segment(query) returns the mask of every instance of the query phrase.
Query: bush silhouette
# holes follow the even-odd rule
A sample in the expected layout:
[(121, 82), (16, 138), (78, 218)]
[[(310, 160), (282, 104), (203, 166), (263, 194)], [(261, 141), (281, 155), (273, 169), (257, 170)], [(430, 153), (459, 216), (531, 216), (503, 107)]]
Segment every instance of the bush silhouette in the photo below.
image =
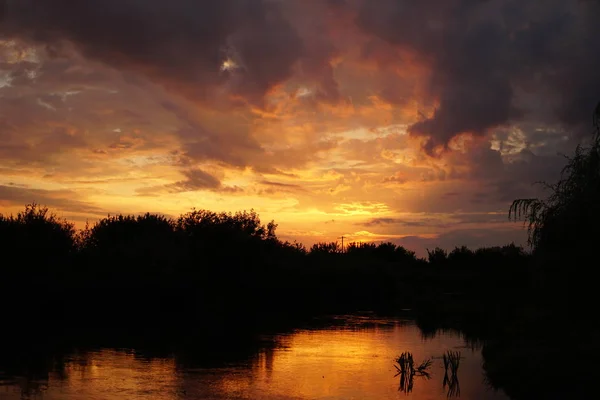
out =
[(459, 264), (470, 265), (474, 259), (475, 253), (469, 249), (465, 245), (460, 247), (456, 247), (448, 254), (447, 258), (449, 262), (455, 264)]
[(92, 274), (95, 279), (100, 279), (111, 285), (134, 285), (147, 284), (152, 280), (167, 279), (173, 272), (175, 262), (181, 255), (177, 245), (174, 222), (163, 216), (146, 213), (139, 216), (123, 215), (109, 216), (100, 220), (91, 228), (87, 227), (81, 234), (81, 256), (85, 261), (85, 265), (93, 267)]
[(25, 209), (14, 216), (8, 216), (0, 215), (0, 238), (4, 251), (5, 263), (1, 269), (3, 274), (7, 274), (14, 279), (21, 279), (26, 278), (28, 282), (42, 282), (56, 275), (61, 275), (66, 273), (76, 249), (76, 232), (72, 223), (60, 218), (46, 207), (34, 203), (25, 205)]
[(416, 253), (401, 246), (397, 246), (395, 250), (395, 258), (402, 264), (413, 264), (417, 262), (417, 260)]
[(437, 265), (441, 265), (445, 264), (448, 258), (448, 254), (446, 250), (436, 247), (435, 249), (431, 250), (427, 249), (428, 257), (428, 262), (431, 264)]
[(337, 254), (341, 253), (342, 251), (341, 245), (337, 242), (330, 242), (326, 243), (321, 241), (320, 243), (316, 243), (310, 248), (309, 255), (314, 256), (319, 256)]

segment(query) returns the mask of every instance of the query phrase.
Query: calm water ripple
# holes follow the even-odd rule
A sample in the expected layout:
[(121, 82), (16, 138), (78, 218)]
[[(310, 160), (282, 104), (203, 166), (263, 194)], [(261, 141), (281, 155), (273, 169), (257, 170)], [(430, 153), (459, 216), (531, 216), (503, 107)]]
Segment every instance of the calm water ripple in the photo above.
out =
[[(100, 349), (71, 354), (50, 368), (44, 376), (11, 376), (0, 370), (0, 399), (90, 400), (137, 399), (267, 399), (403, 399), (428, 400), (458, 397), (462, 399), (495, 400), (508, 399), (503, 393), (491, 390), (485, 384), (480, 351), (465, 345), (465, 341), (457, 333), (447, 332), (425, 340), (417, 326), (400, 321), (345, 318), (325, 328), (300, 330), (290, 333), (265, 337), (266, 341), (275, 345), (264, 345), (255, 355), (217, 367), (198, 367), (178, 361), (178, 357), (145, 358), (130, 350)], [(433, 359), (427, 371), (428, 376), (415, 376), (402, 387), (393, 361), (404, 351), (411, 352), (417, 364), (426, 359)], [(460, 366), (454, 379), (444, 379), (445, 371), (442, 356), (448, 350), (461, 351)]]

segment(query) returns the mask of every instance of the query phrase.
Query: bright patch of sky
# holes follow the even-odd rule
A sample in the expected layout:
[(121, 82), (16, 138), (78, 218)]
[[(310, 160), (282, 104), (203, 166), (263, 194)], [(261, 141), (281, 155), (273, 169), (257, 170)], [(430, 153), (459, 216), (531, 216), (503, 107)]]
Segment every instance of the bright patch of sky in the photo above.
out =
[(174, 159), (172, 157), (167, 155), (159, 154), (160, 155), (136, 156), (128, 157), (120, 159), (119, 162), (129, 165), (140, 166), (156, 165), (167, 164), (171, 163)]
[(342, 132), (336, 135), (348, 140), (354, 139), (367, 141), (368, 140), (372, 140), (376, 138), (382, 138), (394, 133), (401, 134), (406, 134), (407, 125), (396, 124), (395, 125), (391, 125), (374, 129), (368, 129), (363, 127), (352, 130)]
[(506, 139), (501, 138), (499, 134), (496, 133), (492, 135), (492, 139), (490, 141), (492, 151), (493, 150), (499, 151), (503, 155), (516, 154), (520, 152), (524, 149), (528, 148), (528, 144), (526, 140), (526, 136), (522, 130), (516, 127), (510, 128), (510, 130)]
[(40, 63), (40, 58), (37, 50), (33, 47), (20, 44), (13, 40), (5, 41), (7, 40), (0, 40), (0, 57), (6, 64), (16, 64), (24, 62), (35, 63)]
[(310, 89), (306, 87), (301, 87), (297, 90), (296, 95), (298, 97), (305, 97), (310, 95), (314, 92)]
[(6, 87), (10, 87), (11, 85), (12, 80), (12, 76), (10, 72), (8, 71), (4, 71), (0, 70), (0, 89)]
[(239, 67), (237, 63), (231, 59), (229, 58), (222, 62), (221, 69), (223, 71), (231, 71), (236, 69)]

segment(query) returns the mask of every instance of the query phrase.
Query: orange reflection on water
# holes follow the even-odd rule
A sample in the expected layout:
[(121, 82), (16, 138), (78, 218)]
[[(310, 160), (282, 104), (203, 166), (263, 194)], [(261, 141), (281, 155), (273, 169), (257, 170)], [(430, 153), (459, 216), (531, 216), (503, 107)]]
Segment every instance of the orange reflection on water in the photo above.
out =
[[(239, 399), (291, 400), (296, 399), (392, 399), (408, 398), (418, 400), (447, 399), (448, 386), (444, 387), (444, 370), (441, 355), (448, 350), (459, 350), (463, 356), (458, 374), (461, 399), (501, 400), (507, 398), (502, 394), (489, 391), (484, 384), (479, 351), (466, 348), (462, 339), (456, 334), (446, 333), (425, 341), (417, 327), (388, 321), (365, 326), (361, 321), (342, 327), (303, 331), (273, 337), (276, 346), (267, 346), (249, 359), (242, 356), (234, 362), (216, 367), (193, 368), (182, 364), (175, 358), (144, 358), (127, 351), (104, 350), (70, 355), (61, 366), (54, 370), (37, 394), (26, 391), (20, 381), (4, 383), (0, 390), (0, 399), (88, 400), (112, 400)], [(394, 359), (403, 351), (411, 351), (417, 363), (433, 357), (433, 363), (429, 370), (431, 379), (416, 376), (409, 394), (399, 390), (400, 379), (396, 374)]]
[(175, 361), (171, 359), (155, 359), (149, 360), (137, 356), (132, 352), (109, 350), (89, 353), (82, 357), (75, 356), (65, 366), (63, 376), (51, 378), (48, 385), (53, 399), (57, 397), (53, 388), (61, 388), (61, 399), (104, 399), (108, 400), (145, 398), (170, 400), (178, 398), (179, 384), (178, 376), (175, 372)]
[[(407, 394), (399, 390), (399, 382), (393, 360), (404, 351), (412, 352), (417, 362), (433, 357), (441, 357), (446, 350), (459, 348), (464, 356), (459, 375), (461, 379), (461, 399), (507, 399), (503, 394), (490, 392), (484, 385), (479, 352), (466, 348), (462, 339), (454, 334), (444, 334), (426, 342), (416, 327), (397, 324), (367, 327), (342, 328), (325, 330), (301, 331), (279, 338), (282, 348), (262, 352), (251, 366), (251, 370), (246, 374), (223, 375), (218, 390), (236, 398), (253, 399), (387, 399), (406, 398)], [(449, 391), (443, 386), (444, 372), (442, 360), (434, 358), (430, 373), (430, 379), (415, 376), (412, 391), (407, 395), (412, 399), (446, 399)]]

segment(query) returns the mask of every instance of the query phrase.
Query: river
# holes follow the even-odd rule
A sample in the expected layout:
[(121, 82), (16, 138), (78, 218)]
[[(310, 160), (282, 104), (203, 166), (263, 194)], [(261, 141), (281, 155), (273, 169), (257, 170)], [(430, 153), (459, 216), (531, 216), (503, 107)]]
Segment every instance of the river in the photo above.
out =
[[(432, 337), (425, 337), (415, 325), (406, 321), (344, 315), (316, 328), (298, 329), (288, 333), (265, 335), (262, 342), (252, 354), (232, 358), (228, 355), (229, 361), (212, 365), (183, 361), (181, 356), (169, 355), (149, 357), (130, 348), (98, 348), (73, 351), (48, 367), (47, 373), (35, 374), (24, 372), (19, 376), (0, 370), (0, 399), (91, 400), (125, 399), (129, 400), (222, 399), (263, 399), (267, 400), (318, 399), (400, 399), (429, 400), (453, 397), (462, 399), (494, 400), (509, 399), (502, 392), (489, 389), (485, 382), (480, 351), (477, 346), (467, 344), (457, 332), (441, 332)], [(395, 360), (402, 352), (411, 352), (416, 365), (431, 358), (431, 365), (422, 374), (418, 373), (411, 378), (406, 373), (403, 385), (395, 367)], [(445, 371), (442, 355), (449, 350), (460, 352), (460, 363), (457, 373), (444, 382)]]

